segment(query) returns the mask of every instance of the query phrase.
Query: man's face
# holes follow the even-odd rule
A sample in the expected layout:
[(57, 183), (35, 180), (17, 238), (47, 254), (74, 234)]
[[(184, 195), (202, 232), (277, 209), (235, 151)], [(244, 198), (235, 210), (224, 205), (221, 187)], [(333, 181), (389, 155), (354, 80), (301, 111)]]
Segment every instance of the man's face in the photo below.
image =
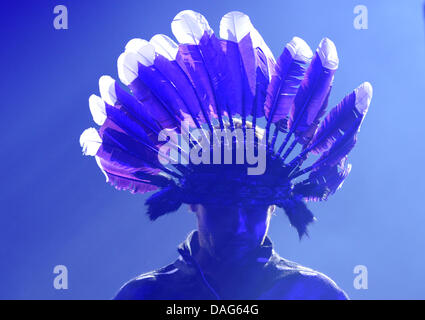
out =
[(203, 234), (208, 247), (216, 257), (231, 255), (236, 256), (242, 256), (247, 252), (262, 244), (268, 231), (271, 215), (274, 210), (274, 206), (268, 206), (264, 205), (260, 206), (241, 207), (233, 206), (196, 205), (192, 206), (192, 210), (196, 212), (198, 219), (198, 229)]

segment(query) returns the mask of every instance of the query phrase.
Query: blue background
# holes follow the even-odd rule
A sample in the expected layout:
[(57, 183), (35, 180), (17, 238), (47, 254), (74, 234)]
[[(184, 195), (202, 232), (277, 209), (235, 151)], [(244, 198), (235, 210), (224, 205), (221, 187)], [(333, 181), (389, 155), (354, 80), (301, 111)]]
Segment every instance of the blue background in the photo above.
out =
[[(282, 256), (318, 270), (333, 278), (353, 299), (425, 299), (425, 233), (424, 182), (425, 60), (422, 1), (304, 1), (202, 1), (56, 1), (10, 1), (2, 3), (0, 26), (2, 43), (1, 58), (0, 212), (0, 299), (110, 299), (123, 283), (136, 275), (168, 264), (177, 257), (176, 247), (195, 226), (195, 218), (185, 208), (152, 224), (145, 215), (144, 196), (117, 191), (107, 184), (92, 158), (82, 156), (78, 141), (80, 132), (93, 125), (88, 106), (88, 95), (98, 93), (97, 80), (103, 73), (117, 78), (116, 60), (128, 40), (135, 37), (148, 39), (156, 33), (171, 34), (170, 22), (181, 9), (192, 9), (203, 13), (217, 32), (221, 16), (234, 9), (247, 13), (276, 56), (293, 36), (301, 36), (315, 49), (322, 37), (330, 37), (338, 48), (340, 63), (331, 99), (332, 106), (363, 81), (370, 81), (375, 89), (372, 104), (361, 131), (358, 144), (350, 156), (353, 169), (342, 189), (327, 202), (311, 205), (319, 221), (310, 228), (310, 238), (300, 242), (281, 210), (272, 220), (270, 234), (277, 250)], [(353, 8), (358, 4), (367, 5), (369, 15), (369, 30), (353, 29)], [(369, 290), (356, 290), (353, 286), (353, 267), (364, 264), (369, 270)], [(53, 29), (53, 7), (59, 4), (68, 6), (69, 30)], [(53, 268), (60, 264), (67, 265), (69, 272), (69, 290), (55, 290)]]

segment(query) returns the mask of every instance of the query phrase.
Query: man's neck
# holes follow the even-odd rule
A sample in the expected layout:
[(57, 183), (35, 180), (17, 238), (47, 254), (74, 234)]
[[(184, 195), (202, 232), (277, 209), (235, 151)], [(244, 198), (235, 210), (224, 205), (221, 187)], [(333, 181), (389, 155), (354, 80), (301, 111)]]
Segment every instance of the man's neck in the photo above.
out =
[(197, 262), (204, 271), (205, 272), (211, 274), (219, 274), (223, 272), (229, 273), (233, 270), (237, 271), (240, 266), (242, 262), (252, 251), (246, 252), (241, 248), (239, 251), (236, 247), (235, 250), (224, 252), (224, 250), (219, 253), (217, 249), (214, 245), (214, 242), (206, 238), (203, 234), (198, 232), (198, 250), (194, 253), (194, 257)]

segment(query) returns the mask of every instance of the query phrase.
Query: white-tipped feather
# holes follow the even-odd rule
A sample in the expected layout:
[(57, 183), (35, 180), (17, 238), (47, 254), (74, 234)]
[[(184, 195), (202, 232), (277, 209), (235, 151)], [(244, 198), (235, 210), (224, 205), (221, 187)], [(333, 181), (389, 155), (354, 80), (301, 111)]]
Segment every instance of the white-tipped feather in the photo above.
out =
[(238, 42), (244, 38), (248, 33), (250, 33), (253, 28), (252, 24), (249, 17), (243, 13), (237, 11), (233, 11), (228, 13), (223, 16), (220, 22), (220, 37), (229, 41)]
[(373, 89), (370, 83), (368, 82), (363, 82), (359, 87), (355, 89), (355, 94), (356, 98), (355, 105), (356, 109), (361, 113), (364, 114), (366, 113), (369, 107), (372, 97), (373, 93)]
[(100, 157), (96, 156), (95, 155), (95, 159), (98, 166), (104, 175), (106, 179), (106, 182), (109, 182), (109, 178), (102, 166), (100, 161)]
[(107, 117), (105, 109), (105, 104), (103, 100), (98, 96), (94, 94), (92, 94), (89, 98), (89, 108), (95, 123), (101, 126), (105, 121)]
[(154, 46), (156, 52), (171, 61), (175, 59), (177, 55), (178, 51), (178, 46), (172, 39), (165, 35), (161, 34), (156, 34), (158, 35), (153, 36), (149, 42)]
[(292, 58), (298, 61), (308, 62), (312, 58), (313, 54), (312, 50), (304, 40), (298, 37), (293, 37), (293, 38), (286, 46), (286, 47), (289, 51), (291, 54)]
[(116, 104), (117, 99), (115, 91), (115, 80), (109, 76), (105, 75), (99, 78), (99, 89), (102, 99), (107, 103), (112, 106)]
[(337, 52), (335, 45), (331, 40), (327, 38), (323, 38), (320, 43), (318, 47), (317, 52), (321, 60), (322, 66), (326, 68), (331, 70), (335, 70), (338, 68), (339, 60)]
[(249, 32), (251, 39), (253, 48), (260, 48), (268, 60), (269, 81), (271, 78), (272, 66), (275, 62), (275, 59), (271, 51), (258, 31), (254, 27), (251, 22), (249, 17), (242, 12), (234, 11), (230, 12), (223, 16), (220, 22), (220, 37), (227, 40), (234, 42), (240, 42)]
[(101, 145), (102, 141), (100, 136), (95, 128), (88, 128), (81, 134), (80, 139), (80, 145), (82, 148), (83, 154), (86, 155), (90, 156), (94, 156), (98, 153), (97, 152)]
[(250, 33), (254, 49), (255, 48), (260, 48), (266, 57), (268, 61), (267, 65), (268, 69), (269, 81), (271, 80), (272, 74), (273, 65), (275, 65), (275, 60), (274, 56), (272, 52), (267, 45), (258, 31), (253, 27), (252, 28), (251, 33)]
[(126, 85), (128, 85), (134, 81), (138, 76), (138, 61), (137, 56), (135, 53), (126, 51), (122, 53), (119, 57), (117, 61), (118, 75), (121, 81), (122, 82)]
[(204, 16), (197, 12), (190, 10), (185, 10), (178, 13), (173, 20), (171, 24), (172, 31), (177, 40), (181, 43), (186, 44), (193, 44), (197, 45), (205, 32), (209, 35), (213, 35), (213, 32)]
[(133, 48), (142, 46), (148, 44), (148, 41), (147, 41), (143, 39), (137, 38), (133, 38), (126, 44), (125, 49), (127, 51), (132, 51)]
[(141, 64), (145, 66), (149, 66), (153, 65), (155, 57), (155, 50), (154, 46), (147, 41), (142, 39), (137, 39), (137, 38), (129, 41), (125, 48), (125, 51), (134, 53), (137, 55), (137, 59)]
[(262, 50), (266, 57), (274, 61), (275, 60), (273, 54), (258, 31), (252, 25), (252, 28), (250, 34), (252, 41), (253, 47), (255, 48), (259, 48)]

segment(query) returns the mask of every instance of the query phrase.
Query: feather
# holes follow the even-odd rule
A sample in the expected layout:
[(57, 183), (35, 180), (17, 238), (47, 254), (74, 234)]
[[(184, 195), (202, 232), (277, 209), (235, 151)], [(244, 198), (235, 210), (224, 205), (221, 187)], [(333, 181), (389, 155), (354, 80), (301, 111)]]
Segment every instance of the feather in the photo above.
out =
[(97, 153), (102, 143), (102, 140), (98, 132), (95, 128), (89, 128), (85, 130), (84, 130), (80, 137), (79, 141), (82, 148), (83, 154), (89, 156), (95, 156)]
[(245, 69), (240, 50), (240, 43), (249, 33), (252, 26), (249, 17), (240, 12), (230, 12), (223, 16), (220, 22), (220, 36), (222, 39), (222, 47), (225, 55), (230, 76), (228, 85), (229, 93), (227, 97), (227, 103), (232, 116), (237, 114), (242, 116), (245, 111), (244, 107), (252, 98), (254, 94), (254, 87), (249, 88), (248, 78), (248, 74)]
[(328, 196), (329, 192), (328, 187), (324, 184), (315, 182), (307, 181), (300, 182), (294, 185), (293, 192), (295, 196), (301, 197), (305, 201), (319, 201), (326, 200)]
[(324, 152), (330, 148), (335, 142), (340, 137), (354, 128), (359, 128), (356, 130), (360, 130), (360, 127), (368, 110), (372, 96), (372, 87), (370, 83), (366, 82), (362, 84), (351, 93), (345, 96), (343, 100), (336, 106), (332, 109), (322, 122), (312, 140), (304, 150), (295, 158), (289, 163), (289, 166), (299, 166), (306, 157), (306, 155), (310, 152), (317, 154)]
[(89, 108), (93, 118), (93, 120), (96, 124), (101, 125), (104, 123), (107, 117), (105, 108), (105, 104), (104, 102), (99, 96), (92, 94), (89, 98)]
[[(148, 180), (142, 181), (134, 176), (134, 172), (149, 172), (151, 175), (159, 173), (160, 169), (155, 169), (148, 167), (142, 169), (133, 167), (133, 165), (128, 166), (116, 165), (116, 162), (111, 162), (96, 155), (98, 152), (97, 149), (95, 154), (93, 151), (91, 155), (95, 155), (96, 161), (98, 165), (107, 178), (107, 181), (118, 189), (123, 190), (129, 190), (134, 193), (142, 193), (158, 189), (152, 185), (155, 180)], [(158, 152), (153, 145), (150, 145), (150, 141), (148, 136), (138, 124), (121, 109), (118, 109), (106, 104), (98, 97), (93, 95), (89, 102), (93, 103), (96, 102), (96, 104), (104, 113), (107, 118), (99, 124), (102, 125), (101, 132), (108, 128), (116, 129), (132, 137), (136, 140), (142, 141), (151, 150), (151, 156), (143, 156), (143, 159), (150, 159), (150, 163), (155, 163)], [(101, 141), (100, 137), (97, 139), (93, 139), (96, 140)], [(116, 139), (120, 141), (122, 139)]]
[[(321, 110), (313, 124), (303, 133), (305, 140), (302, 144), (303, 145), (303, 149), (304, 151), (307, 147), (317, 129), (318, 126), (320, 122), (320, 119), (323, 115), (328, 105), (329, 97), (331, 92), (331, 88), (330, 87), (327, 95), (320, 109)], [(287, 157), (292, 151), (296, 145), (300, 142), (298, 139), (294, 139), (292, 143), (288, 148), (282, 157), (284, 161)], [(281, 154), (283, 150), (284, 144), (282, 144), (278, 151), (278, 154)]]
[[(246, 121), (246, 117), (252, 114), (254, 99), (256, 91), (256, 82), (257, 78), (256, 71), (257, 66), (255, 45), (251, 36), (254, 29), (248, 16), (240, 12), (235, 11), (227, 14), (221, 19), (220, 26), (220, 37), (228, 41), (237, 43), (237, 46), (227, 45), (226, 52), (231, 50), (234, 51), (230, 53), (234, 60), (228, 60), (233, 72), (239, 73), (240, 77), (233, 78), (233, 81), (238, 81), (240, 79), (242, 86), (242, 94), (240, 108), (241, 108), (240, 113), (242, 120), (242, 127), (245, 128)], [(255, 38), (258, 43), (259, 38)]]
[[(131, 95), (122, 89), (115, 80), (108, 76), (102, 76), (99, 80), (99, 88), (102, 98), (106, 103), (119, 109), (125, 110), (131, 118), (137, 121), (155, 144), (159, 144), (158, 137), (162, 128), (154, 118), (150, 114), (146, 108), (136, 99)], [(101, 112), (105, 112), (106, 117), (105, 102), (103, 105), (90, 107), (92, 109), (101, 108)], [(93, 102), (99, 105), (100, 101), (92, 98)], [(102, 125), (103, 121), (96, 124)]]
[(155, 49), (156, 53), (164, 57), (168, 60), (171, 61), (175, 61), (176, 56), (178, 52), (178, 44), (174, 42), (171, 38), (165, 35), (161, 34), (156, 34), (150, 39), (149, 43), (153, 45)]
[(220, 22), (220, 37), (227, 40), (235, 43), (239, 43), (252, 29), (252, 25), (249, 17), (241, 12), (233, 11), (228, 13), (223, 16)]
[(314, 215), (312, 213), (307, 207), (303, 200), (299, 199), (290, 199), (283, 202), (283, 208), (285, 212), (289, 219), (291, 225), (296, 228), (300, 239), (305, 235), (309, 236), (308, 235), (307, 230), (307, 225), (315, 221)]
[(118, 169), (107, 161), (96, 156), (96, 162), (106, 178), (106, 182), (110, 184), (119, 190), (128, 190), (132, 193), (145, 193), (151, 191), (157, 190), (158, 186), (152, 184), (152, 181), (148, 180), (140, 180), (135, 177), (134, 174), (135, 169), (126, 170), (124, 169)]
[(251, 24), (250, 35), (254, 51), (255, 61), (255, 68), (256, 84), (253, 109), (247, 113), (253, 116), (253, 125), (255, 128), (257, 117), (264, 117), (264, 105), (267, 93), (267, 88), (275, 71), (276, 61), (271, 51), (258, 31)]
[[(290, 111), (299, 86), (306, 70), (306, 65), (311, 59), (313, 55), (309, 46), (300, 38), (294, 37), (285, 47), (276, 64), (275, 72), (267, 89), (267, 95), (264, 108), (267, 121), (266, 129), (268, 138), (271, 124), (283, 120), (286, 124), (289, 119), (288, 116)], [(274, 141), (271, 145), (274, 146)]]
[(157, 169), (161, 168), (156, 154), (146, 145), (128, 135), (119, 128), (114, 128), (114, 124), (107, 120), (100, 130), (102, 140), (102, 144), (96, 154), (97, 156), (110, 162), (118, 168), (135, 168), (139, 170), (146, 170), (147, 173), (152, 169)]
[(256, 48), (257, 65), (256, 70), (256, 89), (252, 111), (250, 113), (252, 116), (252, 124), (255, 129), (256, 123), (257, 118), (264, 117), (264, 105), (266, 97), (267, 88), (269, 84), (269, 70), (268, 65), (267, 58), (260, 48)]
[[(140, 39), (132, 39), (126, 46), (126, 51), (135, 53), (139, 62), (138, 67), (138, 76), (164, 106), (169, 113), (177, 115), (179, 120), (183, 121), (187, 121), (189, 126), (194, 127), (194, 122), (196, 117), (187, 106), (175, 86), (156, 66), (155, 61), (161, 58), (155, 53), (155, 47), (147, 41)], [(167, 68), (162, 68), (162, 71), (167, 71)], [(164, 62), (168, 62), (168, 60), (164, 58)]]
[(216, 108), (216, 112), (218, 116), (221, 127), (223, 128), (222, 117), (224, 114), (228, 112), (226, 104), (228, 92), (228, 87), (227, 85), (229, 77), (229, 71), (227, 67), (227, 62), (224, 55), (220, 42), (214, 34), (208, 35), (206, 32), (199, 42), (199, 48), (203, 58), (205, 66), (209, 76), (215, 98)]
[[(110, 76), (102, 76), (99, 80), (99, 89), (103, 100), (109, 102), (109, 104), (104, 101), (103, 106), (92, 106), (91, 109), (101, 108), (101, 112), (105, 112), (106, 116), (114, 117), (114, 123), (121, 128), (127, 124), (132, 126), (133, 130), (138, 130), (138, 134), (142, 135), (145, 139), (145, 134), (156, 147), (164, 143), (164, 141), (158, 141), (161, 134), (162, 127), (158, 123), (138, 101), (132, 96), (119, 87), (119, 86)], [(178, 142), (172, 134), (170, 146), (173, 150), (181, 150)], [(91, 98), (90, 102), (99, 104), (101, 102), (97, 99)], [(118, 115), (121, 122), (119, 123), (116, 122)], [(186, 156), (186, 152), (182, 152), (182, 156)], [(168, 156), (161, 154), (162, 157), (169, 158)], [(102, 125), (104, 121), (97, 124)], [(113, 104), (113, 108), (110, 104)], [(128, 129), (126, 132), (129, 133)]]
[[(158, 169), (170, 174), (174, 175), (176, 174), (159, 163), (159, 158), (167, 159), (169, 163), (177, 163), (177, 159), (172, 159), (172, 157), (159, 151), (148, 136), (137, 122), (132, 119), (122, 110), (106, 105), (107, 119), (100, 129), (100, 133), (102, 137), (102, 158), (108, 159), (112, 156), (116, 164), (121, 165), (127, 168), (132, 167), (137, 168), (146, 172), (150, 172), (152, 167)], [(137, 162), (136, 159), (142, 160), (142, 162)], [(172, 147), (177, 148), (173, 144)], [(99, 152), (96, 153), (100, 156)]]
[(314, 132), (311, 127), (317, 126), (319, 118), (324, 114), (326, 106), (325, 101), (328, 96), (335, 72), (338, 65), (338, 60), (335, 46), (331, 41), (325, 38), (320, 44), (315, 57), (312, 62), (300, 87), (295, 98), (294, 103), (293, 113), (290, 118), (290, 125), (297, 139), (304, 142), (309, 140)]
[(276, 71), (267, 90), (267, 99), (265, 105), (265, 111), (268, 122), (273, 123), (286, 118), (293, 104), (293, 102), (302, 78), (305, 72), (305, 65), (311, 60), (312, 54), (311, 50), (307, 44), (301, 39), (295, 36), (286, 46), (278, 60), (276, 66)]
[(275, 62), (274, 56), (269, 48), (258, 31), (254, 27), (251, 22), (249, 17), (243, 13), (236, 11), (232, 11), (223, 16), (220, 22), (220, 37), (227, 40), (232, 42), (237, 43), (241, 42), (248, 34), (252, 42), (252, 48), (255, 49), (259, 48), (266, 58), (268, 70), (269, 78), (270, 81), (272, 75)]
[(330, 112), (326, 118), (318, 131), (317, 136), (309, 149), (313, 150), (317, 153), (327, 150), (322, 155), (311, 167), (315, 169), (323, 165), (334, 166), (338, 164), (353, 148), (357, 140), (357, 136), (364, 118), (367, 113), (372, 97), (372, 86), (367, 81), (358, 87)]
[(343, 157), (338, 164), (333, 166), (323, 166), (318, 169), (311, 172), (309, 176), (308, 180), (324, 186), (329, 190), (329, 194), (326, 195), (325, 200), (326, 200), (328, 196), (334, 194), (342, 185), (345, 179), (351, 171), (351, 164), (347, 163), (347, 156)]
[(326, 165), (322, 166), (318, 169), (311, 171), (309, 178), (295, 185), (293, 191), (295, 195), (302, 196), (305, 201), (318, 201), (327, 200), (329, 196), (335, 193), (342, 185), (351, 170), (351, 164), (347, 164), (347, 156), (344, 156), (337, 165), (331, 166)]
[[(133, 139), (138, 141), (157, 154), (158, 151), (146, 133), (140, 125), (136, 121), (129, 117), (125, 111), (106, 105), (106, 109), (107, 119), (113, 122), (112, 129), (116, 130), (118, 126), (121, 131)], [(101, 128), (101, 132), (105, 129), (111, 127), (109, 121), (105, 121)]]
[(337, 140), (342, 135), (354, 126), (358, 126), (359, 121), (362, 122), (368, 110), (372, 96), (372, 87), (369, 82), (365, 82), (344, 98), (338, 105), (333, 108), (322, 122), (317, 132), (312, 140), (308, 149), (309, 150), (314, 153), (321, 153), (327, 150), (331, 147), (333, 142)]
[[(291, 110), (289, 117), (289, 125), (290, 129), (283, 143), (279, 149), (278, 153), (281, 153), (289, 140), (292, 134), (295, 134), (296, 141), (302, 144), (308, 143), (319, 123), (320, 119), (325, 112), (327, 104), (326, 103), (332, 83), (335, 72), (339, 62), (335, 46), (329, 39), (324, 38), (320, 43), (311, 63), (302, 82), (294, 100), (294, 106)], [(295, 145), (294, 143), (289, 150), (291, 150)], [(289, 153), (285, 153), (286, 157)]]
[(172, 31), (177, 40), (182, 44), (188, 44), (199, 45), (199, 43), (204, 34), (212, 35), (213, 32), (204, 16), (197, 12), (190, 10), (183, 10), (176, 15), (173, 20), (171, 24)]
[[(99, 167), (104, 174), (108, 182), (115, 186), (119, 189), (130, 190), (134, 192), (145, 192), (156, 189), (156, 187), (151, 186), (136, 179), (130, 175), (129, 171), (122, 167), (120, 168), (111, 164), (107, 161), (101, 158), (96, 154), (102, 154), (99, 151), (102, 145), (102, 140), (97, 130), (93, 128), (89, 128), (83, 132), (80, 138), (80, 143), (83, 149), (83, 153), (86, 155), (94, 156)], [(136, 169), (130, 168), (131, 171)]]
[(236, 115), (242, 115), (243, 91), (243, 79), (246, 80), (246, 78), (242, 76), (241, 69), (240, 53), (239, 52), (237, 43), (230, 41), (225, 40), (221, 40), (221, 44), (223, 52), (224, 52), (229, 76), (227, 80), (227, 91), (226, 98), (227, 112), (230, 118)]
[(137, 54), (133, 52), (125, 51), (120, 56), (117, 61), (118, 69), (118, 74), (121, 81), (130, 88), (133, 93), (140, 103), (142, 104), (143, 108), (148, 108), (149, 114), (157, 120), (161, 124), (163, 128), (174, 129), (180, 127), (179, 115), (174, 113), (155, 96), (148, 86), (139, 78), (139, 64), (138, 59), (140, 59)]
[(331, 148), (327, 151), (323, 153), (319, 159), (318, 159), (310, 166), (301, 170), (293, 172), (290, 176), (291, 179), (293, 179), (308, 172), (312, 170), (317, 170), (323, 166), (327, 166), (332, 167), (338, 164), (344, 158), (345, 158), (354, 147), (357, 141), (357, 135), (359, 127), (362, 122), (358, 121), (356, 126), (355, 126), (343, 135), (336, 139)]
[(159, 217), (165, 214), (173, 212), (178, 210), (183, 203), (181, 197), (179, 190), (175, 184), (170, 184), (170, 185), (162, 189), (148, 198), (145, 203), (148, 207), (147, 214), (151, 220), (155, 220)]
[(133, 168), (127, 169), (118, 169), (107, 161), (96, 156), (96, 161), (99, 167), (104, 174), (108, 183), (120, 190), (129, 190), (133, 193), (145, 193), (159, 188), (157, 187), (165, 187), (173, 182), (170, 178), (162, 174), (158, 174), (160, 170), (155, 170), (151, 173), (147, 173)]
[(323, 165), (333, 166), (337, 164), (343, 158), (353, 149), (357, 141), (357, 134), (360, 123), (358, 125), (338, 138), (329, 150), (322, 154), (322, 155), (312, 166), (313, 168), (317, 168)]
[[(101, 151), (105, 154), (114, 152), (124, 158), (122, 159), (115, 156), (116, 160), (125, 163), (126, 159), (129, 159), (135, 163), (138, 163), (132, 157), (138, 157), (138, 156), (151, 166), (159, 168), (163, 168), (158, 164), (158, 150), (150, 138), (137, 121), (128, 114), (125, 110), (110, 106), (109, 104), (105, 103), (105, 113), (107, 117), (100, 129), (100, 134), (102, 137), (102, 146)], [(127, 158), (127, 154), (131, 154), (131, 158)], [(135, 156), (133, 153), (135, 153), (140, 152)], [(99, 151), (95, 154), (99, 156)], [(115, 151), (116, 147), (120, 150)], [(128, 165), (130, 168), (132, 165)]]
[(188, 77), (175, 60), (178, 50), (178, 45), (173, 40), (166, 36), (158, 34), (151, 38), (150, 42), (154, 47), (157, 54), (154, 61), (154, 65), (172, 84), (176, 89), (187, 108), (181, 111), (184, 115), (188, 114), (192, 117), (198, 128), (200, 127), (199, 122), (207, 122), (202, 113), (199, 99)]
[[(217, 110), (217, 105), (210, 77), (199, 45), (202, 38), (207, 38), (213, 34), (212, 30), (209, 26), (207, 20), (199, 13), (189, 10), (179, 12), (172, 22), (171, 27), (174, 35), (180, 43), (176, 59), (178, 64), (182, 68), (189, 78), (201, 101), (202, 112), (205, 118), (209, 120), (210, 116), (221, 119), (221, 115)], [(209, 122), (210, 130), (213, 129)]]
[[(146, 167), (146, 163), (137, 156), (144, 155), (144, 152), (137, 153), (142, 149), (138, 146), (132, 150), (127, 150), (132, 141), (132, 139), (117, 130), (112, 129), (113, 125), (108, 125), (110, 121), (105, 121), (100, 136), (96, 129), (90, 128), (85, 130), (80, 137), (80, 144), (85, 155), (98, 156), (116, 163), (118, 167), (122, 167), (126, 168), (133, 167), (143, 168)], [(130, 147), (135, 147), (134, 141)]]
[(259, 48), (264, 55), (266, 59), (266, 63), (268, 71), (269, 78), (267, 79), (270, 81), (274, 72), (274, 70), (276, 62), (274, 56), (272, 52), (267, 45), (259, 32), (251, 24), (251, 28), (250, 35), (253, 40), (253, 48), (255, 49)]

